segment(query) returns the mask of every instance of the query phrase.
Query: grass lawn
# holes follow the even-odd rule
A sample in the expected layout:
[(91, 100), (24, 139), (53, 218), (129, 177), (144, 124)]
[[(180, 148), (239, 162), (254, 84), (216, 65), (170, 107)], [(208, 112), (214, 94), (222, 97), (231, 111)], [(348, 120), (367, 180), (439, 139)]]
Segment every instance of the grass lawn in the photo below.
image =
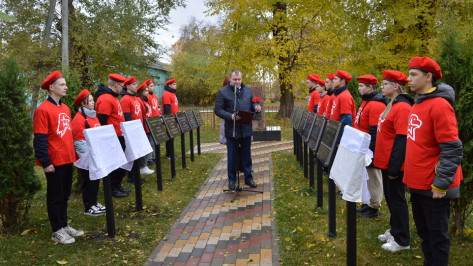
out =
[[(115, 220), (117, 232), (115, 239), (109, 239), (106, 235), (106, 220), (105, 215), (97, 217), (84, 216), (81, 196), (72, 195), (69, 201), (68, 215), (70, 226), (87, 232), (84, 236), (76, 238), (76, 243), (69, 245), (55, 244), (51, 239), (51, 229), (47, 215), (46, 204), (46, 187), (44, 175), (41, 168), (36, 169), (41, 178), (43, 188), (34, 197), (29, 215), (30, 219), (28, 226), (8, 236), (0, 236), (0, 264), (11, 265), (38, 265), (51, 264), (92, 265), (143, 264), (149, 255), (179, 216), (181, 212), (194, 196), (220, 158), (220, 154), (204, 154), (200, 156), (195, 153), (195, 162), (190, 162), (190, 155), (187, 155), (187, 169), (182, 169), (180, 158), (176, 162), (177, 175), (175, 179), (170, 178), (170, 163), (166, 158), (162, 158), (163, 180), (163, 192), (157, 192), (156, 174), (142, 176), (148, 181), (142, 186), (144, 211), (134, 213), (135, 197), (133, 191), (127, 198), (119, 199), (114, 198)], [(218, 138), (218, 132), (207, 126), (202, 128), (202, 137), (201, 142), (215, 142)], [(175, 143), (176, 154), (180, 155), (180, 138), (176, 138)], [(102, 185), (99, 194), (99, 202), (104, 205)], [(165, 154), (165, 145), (161, 145), (161, 156)], [(133, 186), (124, 182), (124, 186), (133, 190)], [(186, 143), (190, 136), (186, 133)]]
[[(345, 209), (346, 203), (341, 199), (337, 198), (337, 238), (328, 238), (328, 207), (327, 203), (328, 197), (326, 181), (324, 191), (324, 208), (316, 208), (316, 192), (310, 189), (308, 179), (304, 178), (303, 170), (296, 161), (295, 156), (291, 153), (273, 153), (274, 174), (272, 179), (275, 184), (275, 208), (282, 264), (289, 265), (346, 265), (346, 216)], [(382, 242), (378, 241), (377, 236), (385, 231), (389, 225), (389, 211), (383, 201), (379, 219), (369, 219), (357, 218), (357, 264), (362, 265), (423, 265), (423, 255), (420, 244), (420, 239), (417, 235), (412, 217), (410, 218), (411, 240), (411, 250), (393, 254), (381, 248)], [(473, 260), (473, 243), (472, 239), (454, 236), (451, 240), (450, 265), (470, 265)], [(472, 219), (468, 219), (466, 228), (473, 228)]]

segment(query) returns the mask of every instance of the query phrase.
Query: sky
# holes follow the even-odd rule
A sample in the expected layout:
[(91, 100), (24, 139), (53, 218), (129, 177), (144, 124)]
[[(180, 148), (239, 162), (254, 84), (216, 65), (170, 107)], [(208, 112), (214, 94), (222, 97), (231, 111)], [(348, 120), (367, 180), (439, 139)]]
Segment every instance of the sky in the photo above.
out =
[(156, 38), (159, 44), (163, 45), (168, 50), (168, 54), (163, 56), (160, 61), (164, 63), (170, 63), (171, 60), (169, 55), (171, 46), (178, 40), (180, 35), (179, 30), (182, 26), (188, 24), (191, 18), (194, 17), (198, 20), (207, 22), (216, 23), (218, 18), (215, 16), (211, 17), (207, 17), (204, 13), (207, 8), (205, 5), (205, 0), (186, 0), (186, 7), (179, 7), (175, 9), (170, 12), (170, 24), (167, 25), (165, 29), (158, 30)]

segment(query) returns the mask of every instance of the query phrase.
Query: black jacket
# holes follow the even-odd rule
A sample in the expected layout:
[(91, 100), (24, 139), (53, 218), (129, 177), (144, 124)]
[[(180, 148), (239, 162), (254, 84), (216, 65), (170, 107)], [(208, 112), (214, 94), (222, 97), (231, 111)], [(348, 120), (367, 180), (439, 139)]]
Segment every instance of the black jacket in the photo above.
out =
[[(234, 90), (230, 83), (224, 87), (220, 89), (217, 94), (215, 106), (215, 112), (217, 116), (225, 120), (225, 138), (233, 138), (233, 124), (232, 115), (234, 112), (235, 95)], [(236, 114), (240, 110), (250, 112), (254, 112), (256, 104), (252, 102), (253, 96), (252, 92), (250, 87), (246, 86), (242, 83), (240, 89), (237, 89), (236, 98)], [(244, 138), (252, 136), (252, 124), (247, 125), (236, 122), (235, 134), (235, 138)]]

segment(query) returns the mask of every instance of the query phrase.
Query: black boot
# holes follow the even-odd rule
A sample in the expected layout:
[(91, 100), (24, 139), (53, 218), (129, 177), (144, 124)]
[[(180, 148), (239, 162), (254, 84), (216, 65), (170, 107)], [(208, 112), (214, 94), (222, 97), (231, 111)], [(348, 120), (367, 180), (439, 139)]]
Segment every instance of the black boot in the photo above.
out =
[(360, 217), (365, 218), (378, 218), (379, 216), (379, 210), (377, 209), (372, 208), (368, 206), (367, 205), (368, 209), (369, 210), (365, 210), (367, 211), (361, 213), (360, 216)]
[(366, 204), (362, 204), (362, 205), (361, 207), (356, 209), (357, 212), (362, 212), (362, 213), (367, 211), (368, 209), (368, 205)]

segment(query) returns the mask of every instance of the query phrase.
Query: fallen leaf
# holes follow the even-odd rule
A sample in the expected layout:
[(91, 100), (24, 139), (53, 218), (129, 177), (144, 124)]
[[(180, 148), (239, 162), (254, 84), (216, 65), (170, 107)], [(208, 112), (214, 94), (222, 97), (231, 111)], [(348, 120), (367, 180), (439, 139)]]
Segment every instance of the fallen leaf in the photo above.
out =
[(298, 226), (297, 225), (297, 230), (301, 232), (303, 231), (302, 227)]
[(291, 240), (291, 238), (290, 237), (286, 237), (284, 238), (286, 242), (290, 242)]
[(62, 260), (64, 261), (57, 261), (58, 264), (63, 265), (67, 264), (69, 262)]
[(307, 248), (311, 248), (315, 246), (315, 244), (309, 243), (307, 243)]
[(414, 258), (419, 259), (423, 258), (422, 257), (418, 255), (415, 255)]

